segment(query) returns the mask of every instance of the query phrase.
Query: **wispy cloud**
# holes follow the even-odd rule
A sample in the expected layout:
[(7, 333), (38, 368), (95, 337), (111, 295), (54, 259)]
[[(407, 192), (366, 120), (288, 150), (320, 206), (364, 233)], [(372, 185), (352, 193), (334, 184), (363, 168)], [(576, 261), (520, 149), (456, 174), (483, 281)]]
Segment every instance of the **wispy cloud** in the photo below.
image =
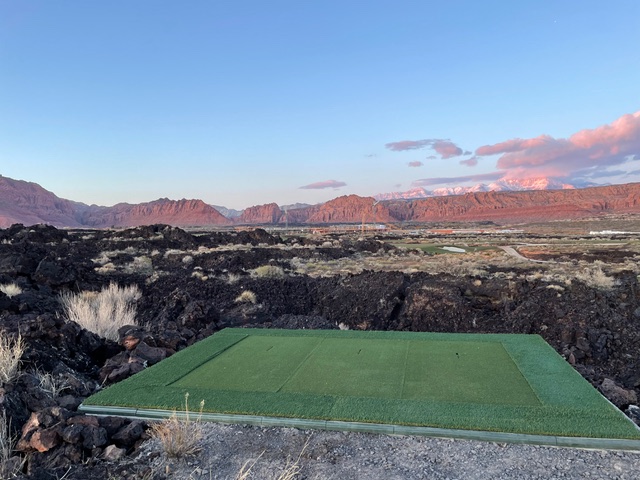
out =
[(410, 167), (420, 167), (424, 165), (423, 162), (419, 161), (411, 161), (413, 162), (409, 162), (408, 165)]
[(407, 140), (395, 142), (388, 143), (384, 146), (388, 149), (394, 151), (403, 151), (421, 149), (425, 147), (431, 146), (434, 140), (424, 139), (426, 140), (419, 140), (415, 141)]
[(473, 156), (473, 157), (463, 160), (462, 159), (459, 163), (463, 165), (465, 165), (471, 167), (477, 166), (478, 162), (478, 158), (477, 156)]
[(453, 177), (437, 177), (417, 180), (412, 183), (412, 186), (421, 186), (421, 187), (445, 184), (474, 182), (481, 182), (497, 180), (504, 176), (504, 172), (490, 172), (492, 173)]
[(299, 189), (321, 189), (332, 188), (337, 189), (343, 187), (347, 185), (345, 182), (333, 180), (328, 180), (326, 181), (322, 181), (313, 183), (303, 186), (299, 187)]
[[(454, 143), (446, 139), (423, 139), (421, 140), (406, 140), (388, 143), (384, 146), (389, 150), (397, 152), (415, 150), (425, 148), (430, 148), (436, 152), (443, 159), (447, 159), (462, 155), (464, 151)], [(437, 158), (434, 156), (430, 156), (426, 158)]]

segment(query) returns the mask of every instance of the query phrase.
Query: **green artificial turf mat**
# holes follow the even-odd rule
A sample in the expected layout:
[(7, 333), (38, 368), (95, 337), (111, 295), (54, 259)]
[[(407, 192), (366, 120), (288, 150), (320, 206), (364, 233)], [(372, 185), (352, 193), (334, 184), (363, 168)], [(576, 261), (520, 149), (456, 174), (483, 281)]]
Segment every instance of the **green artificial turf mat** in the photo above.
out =
[(293, 342), (284, 337), (251, 336), (229, 348), (225, 353), (200, 366), (171, 385), (177, 387), (206, 387), (212, 385), (221, 390), (231, 390), (265, 392), (277, 392), (294, 373), (299, 366), (324, 339), (317, 337), (302, 337)]
[(195, 410), (204, 399), (204, 410), (212, 419), (238, 415), (264, 422), (315, 422), (319, 425), (346, 422), (361, 430), (363, 424), (380, 424), (422, 428), (493, 432), (532, 435), (640, 440), (640, 431), (590, 385), (538, 335), (498, 335), (384, 332), (248, 329), (226, 329), (127, 379), (96, 394), (83, 402), (82, 411), (117, 414), (118, 408), (130, 408), (139, 416), (153, 416), (183, 409), (185, 393), (189, 393), (191, 407)]

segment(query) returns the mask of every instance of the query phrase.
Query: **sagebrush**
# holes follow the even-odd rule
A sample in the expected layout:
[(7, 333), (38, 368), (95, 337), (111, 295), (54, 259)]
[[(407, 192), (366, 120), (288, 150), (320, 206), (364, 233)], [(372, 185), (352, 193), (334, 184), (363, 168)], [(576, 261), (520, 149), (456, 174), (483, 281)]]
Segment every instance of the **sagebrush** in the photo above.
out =
[(20, 360), (25, 350), (25, 344), (20, 334), (16, 339), (12, 339), (5, 333), (0, 331), (0, 386), (10, 383), (19, 373)]
[(180, 419), (175, 411), (172, 416), (151, 426), (152, 436), (160, 442), (163, 450), (168, 457), (179, 458), (195, 454), (200, 450), (199, 443), (203, 435), (203, 430), (201, 420), (202, 411), (204, 407), (204, 399), (200, 403), (200, 407), (199, 414), (194, 418), (189, 411), (188, 404), (189, 393), (185, 393), (185, 397), (184, 414)]
[(85, 291), (78, 293), (67, 292), (60, 296), (66, 319), (77, 323), (84, 328), (103, 337), (114, 341), (118, 341), (118, 329), (125, 325), (137, 325), (136, 314), (136, 301), (142, 296), (136, 285), (121, 287), (112, 282), (108, 287), (103, 288), (100, 292), (93, 292)]

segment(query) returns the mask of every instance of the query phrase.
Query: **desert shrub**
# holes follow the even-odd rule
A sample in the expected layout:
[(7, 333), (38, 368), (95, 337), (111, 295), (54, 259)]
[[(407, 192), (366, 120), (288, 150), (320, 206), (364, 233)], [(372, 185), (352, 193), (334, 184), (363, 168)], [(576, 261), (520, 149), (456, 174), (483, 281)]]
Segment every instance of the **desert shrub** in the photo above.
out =
[(257, 298), (255, 293), (249, 290), (244, 290), (235, 300), (236, 303), (249, 303), (254, 304), (257, 302)]
[(10, 339), (6, 333), (0, 331), (0, 386), (10, 383), (19, 373), (20, 360), (25, 350), (25, 345), (21, 336), (19, 336), (14, 340)]
[(278, 266), (270, 265), (264, 265), (251, 270), (251, 276), (258, 278), (284, 278), (286, 275), (282, 267)]
[(241, 278), (242, 277), (238, 274), (229, 272), (224, 280), (229, 284), (234, 284), (238, 282)]
[(600, 266), (590, 268), (586, 268), (580, 272), (576, 273), (576, 278), (591, 287), (606, 290), (612, 289), (616, 283), (615, 278), (607, 276)]
[(204, 406), (204, 399), (200, 403), (200, 408), (199, 413), (195, 417), (189, 412), (188, 405), (189, 393), (185, 393), (185, 399), (184, 414), (179, 417), (175, 410), (171, 417), (155, 424), (151, 426), (151, 431), (152, 437), (157, 439), (166, 455), (173, 458), (181, 458), (187, 456), (196, 454), (200, 449), (198, 445), (203, 435), (203, 428), (201, 420), (202, 413)]
[(200, 270), (194, 270), (191, 275), (192, 277), (197, 278), (203, 281), (209, 280), (207, 279), (210, 278), (206, 275)]
[(103, 288), (100, 292), (94, 292), (84, 291), (77, 294), (68, 292), (61, 295), (61, 301), (66, 319), (77, 323), (84, 328), (105, 338), (117, 341), (119, 328), (125, 325), (136, 325), (136, 311), (135, 302), (142, 296), (137, 286), (120, 287), (112, 282), (108, 287)]
[(47, 372), (43, 372), (39, 370), (32, 371), (32, 373), (38, 381), (40, 389), (49, 394), (55, 398), (59, 396), (64, 389), (68, 388), (68, 384), (66, 380)]
[(22, 291), (21, 287), (14, 283), (9, 283), (7, 284), (1, 284), (0, 287), (0, 291), (2, 292), (10, 298), (14, 296), (21, 295)]
[(138, 257), (135, 257), (131, 263), (127, 264), (123, 270), (126, 273), (145, 275), (151, 275), (153, 272), (153, 264), (151, 259), (147, 256), (142, 256)]

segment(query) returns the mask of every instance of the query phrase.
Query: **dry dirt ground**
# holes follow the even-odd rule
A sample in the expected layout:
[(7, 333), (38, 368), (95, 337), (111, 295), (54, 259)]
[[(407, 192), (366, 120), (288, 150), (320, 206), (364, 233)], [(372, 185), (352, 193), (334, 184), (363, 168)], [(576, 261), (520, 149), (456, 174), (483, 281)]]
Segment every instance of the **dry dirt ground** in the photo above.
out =
[[(266, 428), (232, 425), (206, 424), (200, 452), (195, 456), (180, 460), (171, 460), (164, 455), (157, 441), (147, 442), (140, 452), (138, 460), (152, 470), (154, 479), (235, 479), (245, 462), (250, 461), (249, 479), (275, 480), (296, 461), (299, 468), (297, 479), (325, 479), (346, 480), (369, 479), (402, 480), (408, 479), (443, 480), (498, 480), (607, 479), (634, 480), (640, 477), (640, 452), (587, 450), (407, 436), (394, 436), (353, 433), (302, 430), (287, 428)], [(131, 466), (118, 469), (123, 478), (136, 469)]]

